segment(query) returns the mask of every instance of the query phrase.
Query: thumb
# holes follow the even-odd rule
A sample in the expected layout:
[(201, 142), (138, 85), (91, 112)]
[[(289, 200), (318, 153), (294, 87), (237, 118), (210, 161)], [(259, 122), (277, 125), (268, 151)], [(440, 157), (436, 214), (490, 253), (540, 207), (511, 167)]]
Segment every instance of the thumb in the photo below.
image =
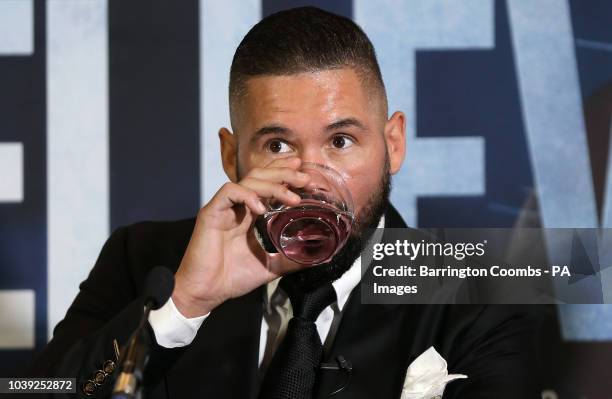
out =
[(285, 256), (281, 253), (267, 253), (267, 267), (269, 271), (278, 277), (304, 268), (309, 267), (290, 260)]

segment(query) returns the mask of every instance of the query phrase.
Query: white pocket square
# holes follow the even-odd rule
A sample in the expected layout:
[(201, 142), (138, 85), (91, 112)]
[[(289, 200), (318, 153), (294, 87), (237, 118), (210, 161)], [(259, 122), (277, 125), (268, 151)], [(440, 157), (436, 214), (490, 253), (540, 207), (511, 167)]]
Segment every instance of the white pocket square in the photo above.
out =
[(448, 374), (447, 365), (446, 361), (432, 346), (415, 359), (408, 367), (402, 391), (401, 399), (439, 399), (442, 397), (446, 384), (456, 379), (467, 378), (467, 376), (462, 374)]

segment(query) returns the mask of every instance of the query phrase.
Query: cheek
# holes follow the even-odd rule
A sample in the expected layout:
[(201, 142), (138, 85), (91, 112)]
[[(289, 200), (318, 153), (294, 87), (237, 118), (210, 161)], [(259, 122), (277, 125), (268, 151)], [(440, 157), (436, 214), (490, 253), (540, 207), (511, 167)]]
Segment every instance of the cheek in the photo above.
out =
[(378, 178), (372, 178), (372, 174), (368, 175), (365, 175), (361, 178), (353, 180), (353, 182), (349, 185), (349, 189), (351, 192), (354, 205), (355, 213), (357, 215), (361, 214), (361, 213), (368, 203), (373, 194), (377, 191), (380, 183)]
[(264, 156), (260, 153), (253, 151), (246, 150), (241, 152), (239, 149), (237, 160), (242, 177), (243, 177), (252, 169), (258, 167), (265, 167), (270, 160)]
[(367, 164), (362, 161), (349, 170), (344, 170), (348, 188), (351, 193), (356, 214), (360, 214), (373, 195), (377, 194), (381, 183), (384, 163), (384, 158), (376, 160), (369, 158)]

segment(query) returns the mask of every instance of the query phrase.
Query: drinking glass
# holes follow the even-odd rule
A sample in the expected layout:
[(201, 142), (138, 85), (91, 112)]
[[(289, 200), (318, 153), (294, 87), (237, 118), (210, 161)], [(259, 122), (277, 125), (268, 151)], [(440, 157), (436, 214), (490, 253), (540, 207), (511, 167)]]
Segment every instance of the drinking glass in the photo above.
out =
[(327, 262), (344, 246), (354, 225), (354, 212), (352, 198), (344, 180), (338, 172), (327, 166), (309, 162), (304, 162), (298, 171), (311, 175), (310, 182), (303, 188), (288, 187), (301, 197), (301, 202), (295, 206), (288, 206), (276, 200), (267, 201), (268, 211), (262, 217), (268, 237), (263, 238), (269, 240), (277, 251), (282, 253), (289, 259), (300, 264), (315, 265)]

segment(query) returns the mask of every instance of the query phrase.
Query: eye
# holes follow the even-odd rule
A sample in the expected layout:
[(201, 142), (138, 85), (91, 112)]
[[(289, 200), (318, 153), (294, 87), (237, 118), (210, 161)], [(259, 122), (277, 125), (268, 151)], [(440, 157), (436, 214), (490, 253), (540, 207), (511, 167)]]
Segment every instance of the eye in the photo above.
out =
[(287, 152), (291, 149), (290, 148), (287, 143), (286, 143), (281, 140), (275, 139), (268, 141), (266, 145), (267, 150), (268, 150), (273, 153), (282, 153)]
[(354, 144), (354, 140), (351, 138), (347, 136), (343, 135), (337, 135), (332, 138), (332, 143), (333, 147), (340, 149), (342, 148), (346, 148), (351, 146)]

